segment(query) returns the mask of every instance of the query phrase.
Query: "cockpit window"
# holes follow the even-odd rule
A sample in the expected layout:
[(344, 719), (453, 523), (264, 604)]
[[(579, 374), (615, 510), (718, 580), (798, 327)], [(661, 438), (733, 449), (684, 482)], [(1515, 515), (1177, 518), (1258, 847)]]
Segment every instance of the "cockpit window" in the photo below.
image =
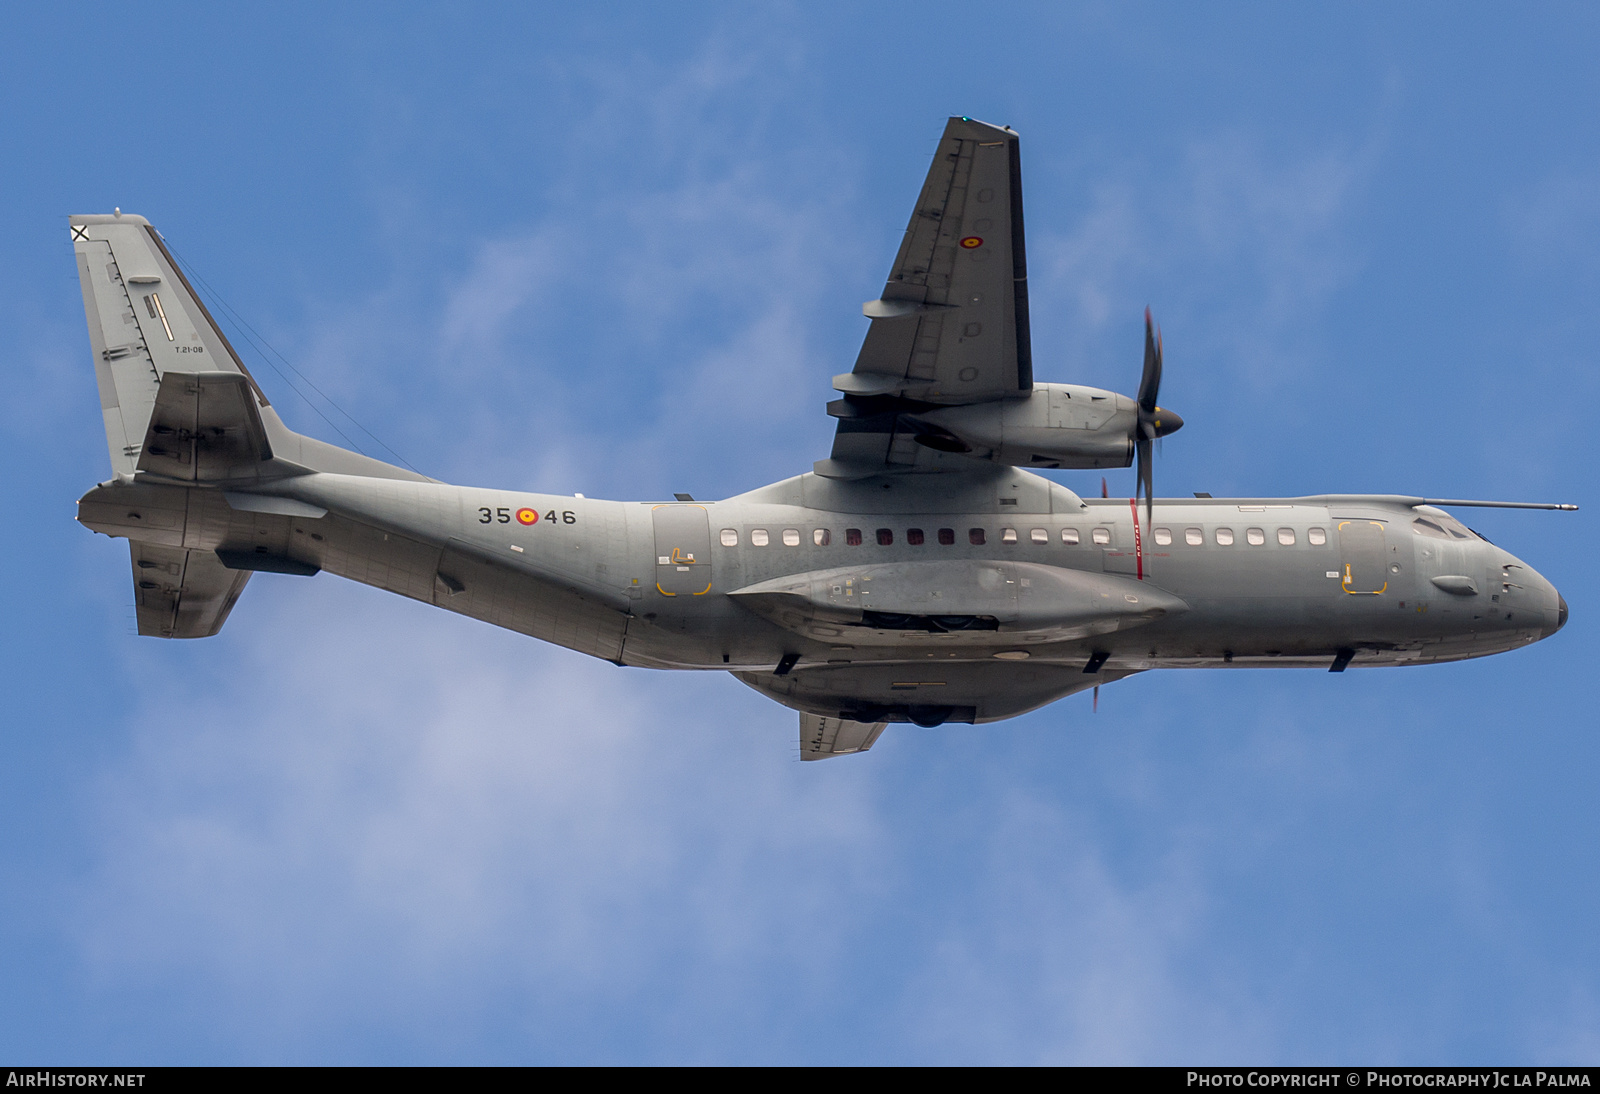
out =
[(1474, 538), (1471, 532), (1452, 518), (1442, 514), (1436, 514), (1425, 517), (1419, 517), (1414, 520), (1412, 525), (1414, 533), (1431, 538), (1463, 540)]

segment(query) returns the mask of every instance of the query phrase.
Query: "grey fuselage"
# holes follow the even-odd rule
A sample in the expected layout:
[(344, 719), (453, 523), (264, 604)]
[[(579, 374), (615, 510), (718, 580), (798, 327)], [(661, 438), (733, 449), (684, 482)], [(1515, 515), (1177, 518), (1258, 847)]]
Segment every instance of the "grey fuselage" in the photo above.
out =
[(303, 474), (232, 491), (187, 484), (113, 480), (84, 496), (79, 519), (97, 531), (237, 558), (249, 552), (264, 570), (329, 571), (623, 665), (727, 671), (785, 705), (810, 713), (869, 720), (986, 722), (1011, 717), (1087, 687), (1151, 668), (1353, 666), (1417, 664), (1481, 656), (1533, 643), (1563, 625), (1567, 608), (1551, 584), (1526, 564), (1413, 498), (1333, 495), (1287, 499), (1157, 499), (1151, 521), (1125, 499), (1084, 499), (1037, 474), (1001, 467), (980, 474), (892, 476), (846, 482), (807, 474), (719, 502), (620, 502), (331, 473)]

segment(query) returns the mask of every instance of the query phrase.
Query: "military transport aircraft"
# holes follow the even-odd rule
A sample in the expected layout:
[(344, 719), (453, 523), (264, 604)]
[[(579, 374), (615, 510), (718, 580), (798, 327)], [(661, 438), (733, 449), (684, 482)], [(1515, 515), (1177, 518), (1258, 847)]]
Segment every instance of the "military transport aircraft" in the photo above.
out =
[[(118, 213), (70, 217), (114, 476), (82, 497), (77, 518), (91, 530), (130, 540), (139, 634), (186, 639), (217, 634), (253, 571), (309, 575), (325, 570), (626, 666), (722, 670), (799, 713), (803, 759), (868, 750), (888, 723), (984, 723), (1012, 717), (1097, 685), (1153, 668), (1406, 665), (1462, 659), (1518, 648), (1554, 633), (1567, 621), (1567, 605), (1545, 578), (1438, 507), (1492, 504), (1396, 496), (1329, 495), (1294, 498), (1153, 498), (1152, 442), (1183, 424), (1157, 403), (1163, 348), (1146, 315), (1144, 371), (1136, 396), (1033, 379), (1017, 133), (958, 117), (949, 119), (883, 292), (862, 307), (871, 324), (853, 370), (836, 377), (834, 449), (809, 472), (723, 501), (621, 502), (450, 485), (292, 432), (281, 420), (148, 221)], [(1027, 469), (1101, 469), (1135, 464), (1142, 499), (1085, 498)]]

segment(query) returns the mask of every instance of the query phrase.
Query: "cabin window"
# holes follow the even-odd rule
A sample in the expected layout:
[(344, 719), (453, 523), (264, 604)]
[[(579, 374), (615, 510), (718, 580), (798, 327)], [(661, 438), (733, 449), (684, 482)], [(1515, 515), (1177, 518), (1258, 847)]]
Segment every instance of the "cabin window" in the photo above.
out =
[(1018, 535), (1016, 529), (1007, 527), (1002, 529), (1001, 542), (1004, 544), (1014, 544), (1018, 542)]
[(799, 545), (801, 541), (801, 535), (798, 529), (785, 529), (782, 534), (782, 540), (785, 546), (795, 547)]
[(1102, 527), (1098, 527), (1092, 530), (1092, 539), (1095, 544), (1100, 545), (1109, 545), (1111, 542), (1111, 532), (1109, 528)]
[(1185, 530), (1185, 541), (1187, 545), (1194, 546), (1199, 546), (1203, 544), (1203, 533), (1201, 529), (1197, 527), (1190, 527)]
[(739, 541), (739, 537), (738, 533), (735, 529), (727, 528), (720, 531), (720, 542), (722, 546), (729, 547), (734, 547), (738, 545)]
[(847, 545), (854, 546), (861, 545), (862, 541), (862, 533), (860, 529), (856, 528), (848, 528), (846, 531), (846, 541)]
[(1318, 527), (1313, 527), (1308, 530), (1308, 542), (1313, 545), (1325, 545), (1327, 541), (1327, 535), (1325, 529)]
[(1246, 534), (1247, 544), (1255, 546), (1264, 545), (1265, 541), (1265, 534), (1263, 530), (1259, 528), (1248, 528)]
[(1061, 534), (1062, 543), (1068, 545), (1078, 545), (1080, 542), (1080, 533), (1078, 529), (1074, 528), (1063, 528)]
[(1277, 529), (1277, 540), (1280, 545), (1289, 546), (1296, 544), (1296, 535), (1294, 529), (1286, 527)]
[(881, 528), (876, 530), (876, 540), (878, 545), (883, 546), (889, 546), (893, 544), (894, 540), (893, 530), (886, 528)]
[(766, 546), (769, 542), (769, 532), (765, 529), (758, 528), (751, 530), (750, 539), (753, 546)]
[(985, 533), (983, 528), (971, 528), (969, 531), (969, 544), (976, 546), (983, 546), (985, 543)]
[(955, 534), (953, 529), (949, 528), (940, 528), (937, 533), (939, 544), (947, 546), (955, 544)]
[(813, 530), (813, 541), (816, 546), (828, 546), (831, 541), (831, 533), (829, 529), (823, 528), (818, 528)]
[(912, 528), (907, 530), (906, 535), (906, 540), (909, 545), (923, 545), (925, 541), (924, 536), (924, 531), (919, 528)]
[(1215, 530), (1215, 540), (1218, 545), (1232, 545), (1235, 541), (1234, 531), (1231, 528), (1221, 527)]
[(1031, 529), (1030, 536), (1031, 543), (1040, 544), (1047, 544), (1049, 540), (1049, 535), (1046, 529), (1040, 528)]
[(1164, 546), (1169, 545), (1173, 542), (1173, 536), (1170, 528), (1159, 527), (1154, 530), (1155, 544)]

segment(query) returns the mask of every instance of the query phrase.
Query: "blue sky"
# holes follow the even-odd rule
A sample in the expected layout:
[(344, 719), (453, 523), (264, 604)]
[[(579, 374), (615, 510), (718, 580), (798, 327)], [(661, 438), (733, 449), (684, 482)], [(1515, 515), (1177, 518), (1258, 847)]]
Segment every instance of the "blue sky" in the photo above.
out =
[[(0, 1057), (33, 1062), (1316, 1062), (1593, 1063), (1600, 1059), (1600, 849), (1594, 671), (1595, 302), (1600, 284), (1600, 17), (1587, 5), (993, 5), (676, 5), (219, 7), (158, 4), (19, 8), (0, 43), (0, 163), (9, 396), (1, 405), (7, 682), (0, 745)], [(624, 498), (730, 495), (806, 469), (829, 448), (828, 377), (849, 368), (945, 117), (958, 112), (1022, 133), (1037, 375), (1132, 390), (1146, 303), (1166, 330), (1165, 402), (1187, 419), (1158, 462), (1160, 492), (1271, 495), (1363, 490), (1580, 502), (1580, 514), (1471, 513), (1471, 523), (1555, 581), (1574, 613), (1555, 640), (1482, 662), (1392, 671), (1151, 673), (998, 726), (891, 730), (869, 756), (801, 766), (793, 715), (723, 676), (626, 671), (336, 579), (257, 575), (220, 637), (182, 644), (135, 637), (125, 547), (75, 525), (72, 501), (108, 473), (65, 215), (121, 208), (151, 217), (183, 260), (314, 386), (417, 467), (448, 481)], [(284, 366), (247, 358), (292, 426), (385, 454)]]

